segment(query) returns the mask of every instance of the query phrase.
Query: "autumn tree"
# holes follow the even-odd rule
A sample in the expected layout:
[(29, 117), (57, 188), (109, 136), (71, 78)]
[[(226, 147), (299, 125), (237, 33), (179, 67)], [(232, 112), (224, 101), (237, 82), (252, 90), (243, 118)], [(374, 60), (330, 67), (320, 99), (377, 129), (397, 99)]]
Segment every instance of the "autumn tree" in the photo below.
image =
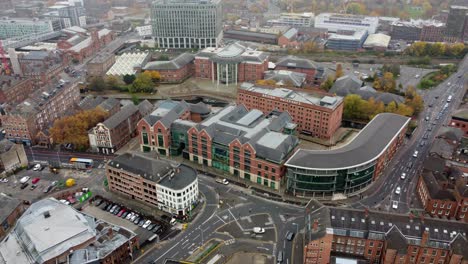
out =
[(106, 78), (106, 85), (107, 89), (118, 89), (119, 87), (119, 81), (117, 77), (112, 75), (111, 75), (107, 77)]
[(305, 53), (313, 53), (318, 51), (319, 49), (317, 45), (314, 41), (306, 41), (302, 47), (302, 51)]
[(362, 3), (353, 2), (349, 4), (348, 4), (346, 9), (346, 13), (349, 14), (362, 15), (366, 14), (367, 10), (366, 11), (366, 6)]
[(414, 114), (414, 110), (409, 106), (408, 106), (405, 104), (401, 103), (397, 105), (396, 113), (395, 111), (394, 113), (409, 117), (410, 117)]
[(150, 74), (146, 74), (142, 73), (144, 74), (139, 74), (129, 88), (130, 93), (148, 93), (153, 92), (154, 84), (153, 82)]
[(108, 117), (108, 113), (99, 107), (92, 110), (81, 111), (72, 116), (68, 116), (55, 120), (54, 124), (50, 129), (50, 134), (55, 143), (62, 144), (66, 144), (71, 143), (79, 150), (85, 151), (89, 147), (88, 130), (95, 126), (98, 123), (104, 121)]
[(413, 110), (414, 114), (417, 114), (421, 112), (424, 108), (424, 102), (422, 96), (417, 93), (416, 89), (412, 85), (408, 86), (406, 91), (405, 94), (405, 103)]
[(354, 94), (350, 94), (345, 97), (344, 102), (343, 117), (346, 119), (353, 120), (358, 119), (362, 119), (363, 115), (363, 106), (366, 102), (358, 95)]
[(373, 85), (375, 89), (380, 90), (386, 92), (392, 92), (396, 90), (396, 82), (392, 73), (390, 72), (385, 72), (383, 76), (379, 78), (378, 78), (374, 81)]
[(344, 74), (342, 66), (342, 64), (338, 64), (336, 65), (335, 80), (343, 76)]
[(161, 76), (159, 72), (154, 70), (152, 71), (146, 71), (141, 74), (148, 75), (150, 77), (152, 81), (155, 85), (159, 83), (161, 79)]

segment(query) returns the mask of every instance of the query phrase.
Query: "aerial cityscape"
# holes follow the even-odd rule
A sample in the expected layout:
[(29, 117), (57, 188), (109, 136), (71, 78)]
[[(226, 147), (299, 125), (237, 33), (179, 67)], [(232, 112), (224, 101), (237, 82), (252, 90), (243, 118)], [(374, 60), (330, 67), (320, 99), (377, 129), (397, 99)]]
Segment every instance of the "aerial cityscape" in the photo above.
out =
[(47, 0), (0, 0), (0, 264), (374, 264), (468, 264), (468, 0)]

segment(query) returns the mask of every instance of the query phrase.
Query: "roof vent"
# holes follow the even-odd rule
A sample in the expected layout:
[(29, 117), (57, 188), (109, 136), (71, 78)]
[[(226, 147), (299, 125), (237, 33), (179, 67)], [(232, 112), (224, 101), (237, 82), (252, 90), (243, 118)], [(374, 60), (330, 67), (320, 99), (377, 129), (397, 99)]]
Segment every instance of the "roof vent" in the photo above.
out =
[(50, 212), (48, 211), (46, 211), (43, 213), (44, 217), (45, 218), (49, 218), (50, 216)]

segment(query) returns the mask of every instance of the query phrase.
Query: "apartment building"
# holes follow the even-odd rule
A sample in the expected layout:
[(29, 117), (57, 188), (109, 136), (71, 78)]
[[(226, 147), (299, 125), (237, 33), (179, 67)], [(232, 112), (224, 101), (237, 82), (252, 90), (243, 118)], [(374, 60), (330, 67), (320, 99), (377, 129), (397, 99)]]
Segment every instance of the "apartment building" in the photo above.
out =
[(336, 131), (341, 125), (343, 106), (343, 97), (335, 96), (316, 90), (285, 88), (274, 88), (264, 87), (248, 83), (244, 83), (239, 86), (237, 97), (237, 103), (245, 105), (249, 110), (258, 109), (265, 114), (275, 110), (287, 112), (291, 115), (293, 122), (297, 124), (297, 131), (309, 135), (325, 139), (331, 138)]
[(447, 19), (447, 23), (444, 40), (450, 42), (462, 42), (468, 38), (468, 15), (467, 17), (468, 11), (468, 7), (459, 5), (452, 5), (449, 7), (449, 11)]
[(209, 47), (218, 47), (223, 35), (222, 28), (222, 8), (220, 0), (159, 0), (153, 2), (151, 8), (151, 20), (154, 38), (159, 48), (188, 48), (203, 49)]
[(451, 119), (449, 123), (449, 126), (458, 128), (462, 130), (464, 134), (463, 135), (464, 137), (468, 137), (468, 109), (464, 108), (463, 108), (454, 112)]
[(281, 13), (279, 18), (277, 19), (272, 19), (267, 21), (267, 24), (273, 26), (284, 26), (305, 27), (312, 27), (314, 24), (314, 13), (310, 13), (304, 12), (306, 13)]
[(4, 75), (0, 75), (0, 103), (2, 104), (6, 103), (11, 104), (16, 104), (21, 102), (25, 100), (33, 91), (34, 87), (33, 83), (30, 78), (22, 77), (19, 75), (10, 75), (12, 76)]
[(446, 24), (439, 21), (433, 20), (424, 20), (420, 19), (416, 20), (412, 19), (408, 21), (404, 21), (400, 20), (396, 21), (391, 24), (391, 35), (392, 39), (400, 40), (415, 41), (421, 41), (434, 42), (443, 41), (446, 28)]
[(106, 175), (109, 185), (110, 190), (136, 200), (143, 202), (172, 214), (176, 214), (183, 216), (190, 212), (194, 204), (198, 203), (199, 192), (198, 188), (197, 171), (189, 166), (182, 164), (172, 164), (171, 162), (136, 153), (123, 153), (106, 164)]
[(87, 71), (88, 76), (104, 76), (107, 72), (112, 66), (115, 63), (116, 59), (114, 54), (105, 52), (106, 53), (100, 53), (93, 58), (87, 65), (88, 70)]
[(417, 218), (413, 214), (407, 215), (363, 209), (336, 208), (325, 206), (312, 199), (306, 207), (304, 245), (304, 264), (321, 263), (338, 263), (345, 262), (350, 258), (364, 261), (368, 263), (464, 263), (468, 261), (466, 230), (466, 223), (447, 220), (427, 218), (423, 216)]
[(274, 111), (266, 116), (260, 110), (254, 109), (249, 111), (244, 105), (229, 105), (219, 112), (188, 130), (188, 148), (186, 148), (186, 158), (203, 165), (213, 167), (229, 173), (244, 180), (247, 184), (256, 183), (270, 188), (274, 190), (279, 190), (285, 171), (284, 163), (295, 150), (298, 144), (298, 139), (293, 135), (296, 126), (289, 115), (285, 112)]
[(5, 107), (6, 114), (2, 117), (2, 123), (5, 130), (5, 137), (11, 141), (28, 145), (34, 145), (39, 142), (37, 141), (39, 132), (45, 133), (55, 120), (68, 114), (72, 114), (77, 108), (80, 98), (79, 86), (76, 81), (71, 83), (62, 83), (50, 84), (42, 89), (36, 91), (20, 104), (11, 104)]
[(35, 86), (39, 87), (58, 80), (57, 76), (63, 71), (64, 67), (68, 65), (69, 61), (67, 56), (61, 52), (53, 51), (42, 51), (31, 51), (25, 54), (23, 53), (18, 54), (17, 58), (17, 62), (12, 62), (13, 66), (18, 63), (20, 71), (19, 75), (32, 79)]
[(53, 32), (52, 22), (50, 20), (26, 19), (0, 19), (0, 39), (5, 39), (19, 37), (36, 35)]
[(263, 79), (264, 75), (264, 72), (268, 70), (268, 54), (251, 48), (245, 44), (238, 42), (221, 48), (207, 48), (195, 55), (195, 77), (203, 79), (210, 79), (213, 83), (226, 85), (233, 84), (237, 85), (239, 83), (246, 81), (254, 82)]
[(86, 58), (93, 56), (96, 52), (110, 43), (115, 37), (113, 31), (105, 28), (98, 30), (92, 30), (88, 32), (86, 30), (76, 26), (69, 28), (62, 31), (68, 35), (57, 43), (57, 47), (72, 58), (78, 61), (82, 62)]

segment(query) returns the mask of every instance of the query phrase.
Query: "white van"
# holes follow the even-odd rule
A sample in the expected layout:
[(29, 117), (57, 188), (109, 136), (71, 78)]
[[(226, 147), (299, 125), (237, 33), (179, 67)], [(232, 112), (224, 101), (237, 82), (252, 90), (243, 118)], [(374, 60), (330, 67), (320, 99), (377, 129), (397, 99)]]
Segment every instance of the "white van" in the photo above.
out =
[(171, 225), (175, 225), (177, 222), (175, 218), (172, 218), (170, 222)]

